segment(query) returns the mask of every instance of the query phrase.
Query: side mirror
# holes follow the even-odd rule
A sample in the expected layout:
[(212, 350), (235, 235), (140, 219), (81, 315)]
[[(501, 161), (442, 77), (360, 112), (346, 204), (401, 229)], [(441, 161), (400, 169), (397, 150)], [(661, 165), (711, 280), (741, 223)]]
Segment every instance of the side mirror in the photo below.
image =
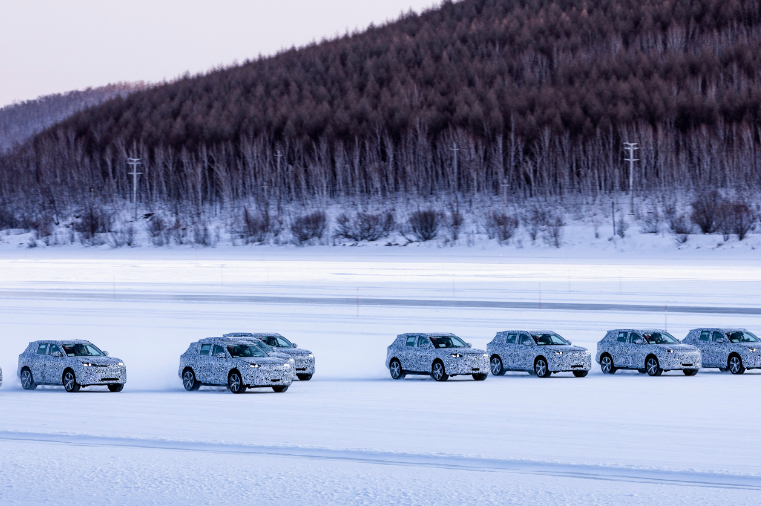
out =
[(103, 351), (103, 355), (105, 356), (109, 356), (109, 353), (107, 351)]
[(640, 345), (644, 343), (645, 342), (641, 339), (635, 339), (634, 344), (638, 344)]
[(226, 358), (226, 354), (222, 352), (215, 354), (216, 359), (217, 358), (221, 358), (222, 359)]
[(292, 343), (293, 347), (294, 348), (298, 348), (298, 345), (296, 343)]
[(53, 357), (59, 358), (63, 357), (63, 356), (62, 352), (58, 351), (57, 351), (53, 353)]
[(725, 338), (721, 338), (716, 341), (717, 343), (722, 344), (726, 342), (726, 339)]

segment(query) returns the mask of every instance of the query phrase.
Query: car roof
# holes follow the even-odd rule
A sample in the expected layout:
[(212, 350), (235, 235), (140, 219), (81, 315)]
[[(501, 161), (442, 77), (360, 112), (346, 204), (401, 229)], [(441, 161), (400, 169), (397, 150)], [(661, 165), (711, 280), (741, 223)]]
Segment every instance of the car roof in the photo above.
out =
[(396, 337), (416, 336), (423, 337), (459, 337), (452, 333), (443, 332), (425, 333), (419, 333), (412, 332), (408, 333), (400, 334)]
[(513, 333), (520, 333), (522, 332), (530, 334), (539, 333), (548, 333), (557, 334), (557, 332), (550, 330), (507, 330), (503, 331), (499, 331), (498, 334)]
[(31, 343), (56, 343), (77, 344), (94, 344), (87, 340), (74, 339), (70, 340), (60, 340), (47, 339), (43, 340), (38, 340)]
[(710, 330), (731, 331), (742, 331), (747, 332), (747, 329), (743, 328), (725, 327), (699, 327), (691, 330), (689, 331), (691, 332), (695, 331)]
[(283, 337), (281, 334), (274, 332), (252, 333), (248, 332), (235, 332), (233, 333), (228, 333), (224, 334), (224, 337), (236, 338), (236, 337), (240, 338), (241, 337), (251, 338), (251, 337), (259, 339), (263, 337)]
[(669, 333), (669, 332), (663, 329), (642, 329), (644, 328), (636, 329), (627, 329), (621, 328), (623, 329), (614, 329), (608, 332), (627, 332), (650, 333), (657, 332), (664, 333)]

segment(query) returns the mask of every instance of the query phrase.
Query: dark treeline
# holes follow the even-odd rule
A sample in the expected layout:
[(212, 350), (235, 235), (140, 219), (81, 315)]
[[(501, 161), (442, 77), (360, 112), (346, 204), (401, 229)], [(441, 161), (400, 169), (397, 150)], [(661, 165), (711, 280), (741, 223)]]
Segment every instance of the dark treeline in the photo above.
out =
[(122, 198), (130, 194), (125, 157), (143, 158), (141, 197), (148, 202), (179, 203), (197, 208), (265, 197), (289, 201), (317, 198), (324, 202), (345, 196), (431, 195), (444, 193), (499, 194), (505, 189), (521, 195), (612, 192), (628, 188), (628, 172), (622, 148), (623, 141), (640, 142), (635, 187), (640, 191), (758, 185), (761, 141), (761, 4), (756, 0), (463, 0), (421, 13), (404, 15), (391, 24), (198, 76), (189, 76), (82, 111), (42, 133), (1, 161), (0, 195), (8, 201), (21, 196), (59, 207), (82, 201), (90, 192)]
[(35, 134), (65, 119), (75, 113), (92, 106), (99, 104), (117, 96), (125, 96), (138, 89), (144, 89), (148, 87), (143, 83), (117, 83), (100, 87), (43, 96), (33, 100), (16, 103), (0, 108), (0, 153), (4, 152), (21, 143)]

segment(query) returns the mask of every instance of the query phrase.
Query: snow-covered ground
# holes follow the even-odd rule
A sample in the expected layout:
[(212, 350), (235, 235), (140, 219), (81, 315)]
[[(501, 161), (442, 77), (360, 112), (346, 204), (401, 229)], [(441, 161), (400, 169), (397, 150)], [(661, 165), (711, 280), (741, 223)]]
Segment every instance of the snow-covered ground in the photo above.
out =
[[(0, 504), (52, 503), (59, 504), (202, 504), (244, 501), (285, 504), (428, 504), (473, 502), (515, 504), (758, 504), (761, 498), (761, 441), (757, 436), (761, 374), (755, 370), (738, 377), (705, 370), (692, 379), (673, 372), (656, 379), (625, 372), (603, 377), (596, 363), (586, 379), (560, 374), (544, 380), (517, 373), (480, 382), (456, 378), (442, 385), (424, 377), (393, 382), (383, 365), (386, 347), (398, 332), (451, 330), (482, 349), (498, 330), (509, 328), (550, 328), (592, 351), (606, 329), (618, 327), (664, 327), (681, 339), (691, 327), (726, 324), (761, 331), (761, 267), (754, 250), (719, 251), (712, 249), (636, 254), (514, 250), (498, 248), (224, 248), (208, 249), (0, 249), (0, 342), (4, 384), (0, 391)], [(296, 382), (285, 395), (256, 390), (238, 397), (217, 388), (185, 393), (177, 376), (178, 356), (196, 339), (238, 330), (275, 330), (316, 353), (317, 373), (311, 382)], [(76, 396), (51, 387), (24, 392), (15, 377), (17, 356), (28, 342), (49, 336), (88, 338), (128, 364), (128, 385), (119, 395), (88, 388)], [(67, 476), (62, 488), (49, 476)]]

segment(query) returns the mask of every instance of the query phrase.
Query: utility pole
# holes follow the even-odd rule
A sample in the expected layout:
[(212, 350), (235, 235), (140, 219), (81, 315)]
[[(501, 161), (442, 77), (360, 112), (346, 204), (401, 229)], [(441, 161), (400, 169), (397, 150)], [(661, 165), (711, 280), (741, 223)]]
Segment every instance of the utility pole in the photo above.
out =
[(454, 154), (453, 162), (454, 174), (454, 186), (455, 196), (457, 196), (458, 192), (458, 158), (457, 153), (459, 150), (457, 147), (456, 143), (453, 143), (453, 147), (449, 149), (451, 149)]
[(503, 196), (503, 205), (506, 210), (507, 206), (507, 191), (510, 185), (507, 181), (506, 177), (501, 184)]
[(137, 173), (137, 166), (143, 164), (139, 158), (128, 158), (127, 163), (132, 166), (132, 172), (127, 174), (133, 176), (133, 190), (134, 212), (134, 221), (137, 222), (137, 177), (143, 173)]
[[(278, 148), (278, 150), (276, 155), (277, 159), (277, 169), (278, 199), (278, 203), (280, 200), (280, 181), (281, 183), (280, 171), (282, 154)], [(267, 205), (268, 207), (268, 202)]]
[(633, 188), (634, 176), (633, 172), (634, 162), (639, 161), (638, 159), (634, 159), (634, 151), (640, 149), (637, 147), (637, 143), (624, 142), (624, 148), (629, 154), (629, 158), (624, 161), (629, 161), (629, 182), (630, 204), (630, 214), (634, 214), (634, 201)]

